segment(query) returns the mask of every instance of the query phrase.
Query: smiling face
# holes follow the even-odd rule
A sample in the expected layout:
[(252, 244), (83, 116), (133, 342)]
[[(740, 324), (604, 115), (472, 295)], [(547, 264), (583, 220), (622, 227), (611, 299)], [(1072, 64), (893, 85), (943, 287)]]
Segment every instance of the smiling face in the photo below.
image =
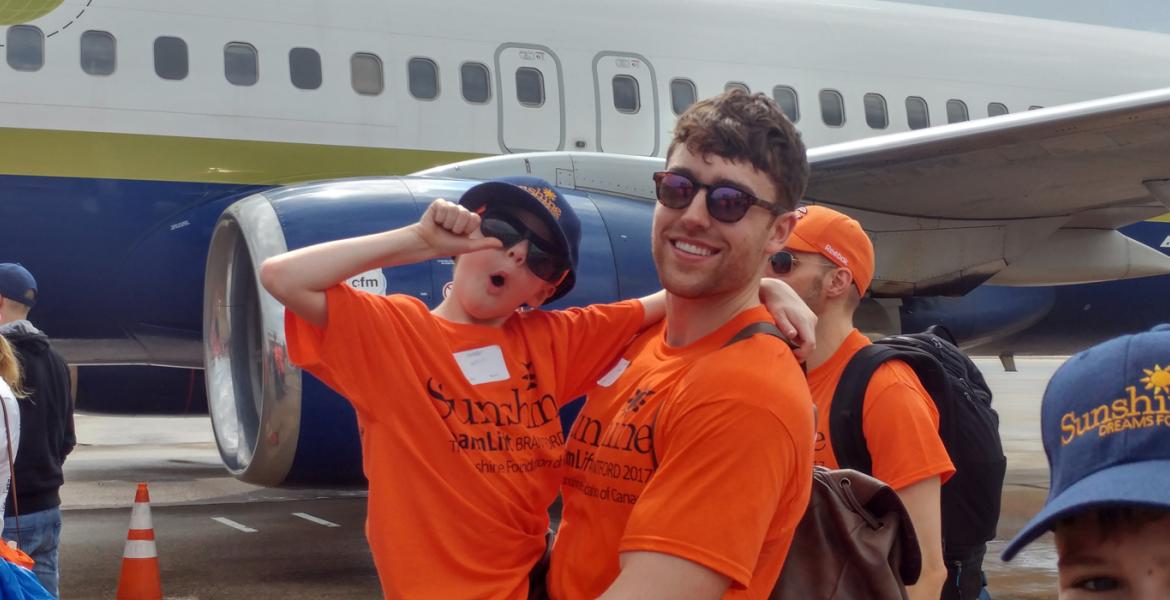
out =
[[(652, 251), (662, 285), (670, 294), (689, 299), (715, 297), (734, 294), (758, 283), (768, 255), (781, 249), (795, 221), (790, 212), (777, 217), (763, 207), (752, 207), (741, 221), (726, 224), (712, 218), (706, 208), (707, 190), (699, 190), (689, 206), (682, 209), (672, 209), (656, 204), (652, 228)], [(768, 202), (776, 202), (778, 193), (770, 178), (745, 161), (731, 161), (716, 155), (701, 156), (693, 154), (684, 144), (673, 149), (667, 164), (667, 170), (686, 174), (701, 184), (729, 184)]]
[(1059, 596), (1060, 600), (1099, 599), (1162, 599), (1170, 597), (1170, 513), (1151, 509), (1123, 509), (1111, 515), (1092, 511), (1057, 525), (1055, 538), (1059, 560)]
[[(524, 240), (509, 248), (489, 249), (465, 254), (457, 258), (453, 278), (452, 297), (470, 321), (480, 323), (491, 323), (504, 320), (524, 304), (534, 307), (540, 306), (555, 290), (555, 286), (537, 277), (525, 265), (530, 241)], [(517, 210), (508, 212), (531, 230), (533, 234), (547, 240), (553, 239), (545, 224), (533, 215)]]

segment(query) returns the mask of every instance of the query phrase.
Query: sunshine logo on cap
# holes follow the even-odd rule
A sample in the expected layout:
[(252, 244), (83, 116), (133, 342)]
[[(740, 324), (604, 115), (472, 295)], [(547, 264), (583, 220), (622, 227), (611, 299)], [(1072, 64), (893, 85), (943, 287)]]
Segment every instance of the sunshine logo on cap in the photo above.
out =
[(1158, 427), (1170, 427), (1170, 413), (1167, 409), (1167, 394), (1170, 390), (1170, 367), (1164, 369), (1158, 364), (1152, 369), (1141, 369), (1147, 376), (1139, 380), (1144, 386), (1143, 391), (1134, 385), (1127, 386), (1122, 397), (1081, 412), (1073, 411), (1066, 412), (1061, 418), (1061, 445), (1067, 445), (1084, 435), (1094, 432), (1101, 438), (1131, 430)]
[(555, 192), (548, 188), (539, 188), (530, 186), (520, 185), (519, 187), (532, 195), (553, 214), (554, 218), (560, 219), (561, 214), (561, 210), (556, 204), (557, 197)]
[(1146, 385), (1146, 389), (1155, 392), (1170, 393), (1170, 363), (1165, 369), (1159, 365), (1155, 365), (1153, 370), (1142, 369), (1146, 376), (1140, 379), (1140, 382)]

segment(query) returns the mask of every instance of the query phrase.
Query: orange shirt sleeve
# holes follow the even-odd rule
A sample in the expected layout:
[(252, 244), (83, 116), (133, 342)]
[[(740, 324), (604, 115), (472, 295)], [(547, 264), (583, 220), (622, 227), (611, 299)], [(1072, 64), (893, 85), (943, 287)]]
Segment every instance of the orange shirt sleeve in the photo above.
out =
[(622, 302), (556, 311), (544, 312), (544, 320), (550, 330), (553, 354), (560, 386), (558, 397), (567, 402), (584, 394), (595, 386), (597, 380), (612, 366), (622, 351), (641, 328), (644, 317), (644, 310), (641, 302), (636, 299)]
[(355, 290), (340, 284), (327, 289), (327, 322), (325, 328), (319, 328), (302, 319), (291, 311), (285, 310), (285, 328), (290, 360), (312, 374), (349, 400), (359, 411), (376, 418), (378, 410), (379, 389), (385, 389), (377, 379), (387, 371), (387, 365), (409, 365), (415, 360), (406, 350), (412, 341), (423, 335), (420, 328), (427, 311), (420, 302), (405, 296), (379, 296)]
[(873, 462), (873, 475), (897, 490), (934, 476), (940, 476), (942, 484), (946, 482), (955, 471), (938, 431), (939, 417), (936, 404), (923, 387), (911, 368), (904, 361), (888, 361), (876, 370), (866, 390), (863, 409), (862, 424), (866, 443)]
[[(739, 589), (750, 584), (764, 543), (780, 507), (795, 524), (805, 510), (812, 460), (812, 406), (805, 394), (799, 402), (805, 407), (790, 414), (802, 431), (793, 432), (776, 412), (741, 396), (759, 397), (777, 389), (776, 382), (741, 369), (723, 369), (724, 375), (692, 381), (659, 412), (654, 441), (660, 465), (634, 506), (618, 551), (654, 551), (682, 557), (729, 577)], [(798, 445), (796, 439), (808, 441)]]

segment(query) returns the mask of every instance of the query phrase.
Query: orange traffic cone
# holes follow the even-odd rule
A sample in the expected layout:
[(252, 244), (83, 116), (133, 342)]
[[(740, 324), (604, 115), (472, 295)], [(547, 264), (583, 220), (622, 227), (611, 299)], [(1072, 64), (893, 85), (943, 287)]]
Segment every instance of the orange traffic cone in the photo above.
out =
[(161, 581), (154, 533), (151, 518), (148, 489), (146, 483), (139, 483), (131, 514), (129, 530), (125, 547), (116, 600), (162, 600)]

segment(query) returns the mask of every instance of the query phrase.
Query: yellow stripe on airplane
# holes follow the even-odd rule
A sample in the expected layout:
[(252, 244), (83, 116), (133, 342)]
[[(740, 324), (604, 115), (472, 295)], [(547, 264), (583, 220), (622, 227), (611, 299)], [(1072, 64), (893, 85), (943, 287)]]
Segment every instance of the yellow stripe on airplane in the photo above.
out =
[(61, 4), (63, 0), (24, 0), (17, 2), (0, 2), (0, 25), (10, 25), (27, 23), (43, 16), (53, 11)]
[(432, 167), (482, 156), (472, 153), (342, 146), (111, 133), (0, 128), (0, 174), (37, 176), (244, 184), (281, 184), (299, 181), (366, 175), (401, 175)]

